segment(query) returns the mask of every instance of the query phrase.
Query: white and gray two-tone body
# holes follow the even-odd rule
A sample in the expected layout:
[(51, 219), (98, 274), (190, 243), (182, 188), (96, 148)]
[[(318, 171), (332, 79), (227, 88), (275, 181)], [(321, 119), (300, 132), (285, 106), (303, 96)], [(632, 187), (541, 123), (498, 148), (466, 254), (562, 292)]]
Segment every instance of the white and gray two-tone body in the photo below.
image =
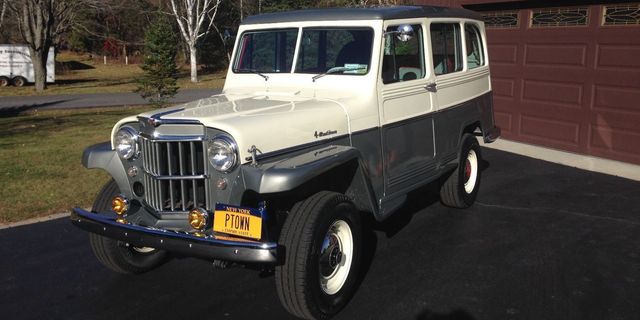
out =
[[(486, 143), (498, 138), (499, 130), (494, 124), (488, 58), (482, 66), (471, 69), (466, 66), (457, 72), (436, 75), (429, 32), (431, 23), (473, 24), (484, 36), (484, 24), (470, 11), (429, 7), (390, 7), (386, 8), (319, 10), (261, 15), (246, 19), (240, 27), (234, 55), (237, 60), (242, 34), (259, 30), (298, 29), (296, 43), (303, 41), (301, 34), (307, 28), (358, 28), (372, 31), (371, 55), (366, 74), (328, 74), (314, 79), (314, 74), (296, 72), (295, 66), (289, 72), (268, 73), (234, 72), (234, 62), (229, 69), (222, 94), (170, 108), (123, 119), (114, 127), (113, 134), (126, 125), (140, 134), (141, 155), (133, 160), (121, 160), (113, 148), (113, 141), (85, 150), (83, 162), (87, 168), (103, 168), (113, 176), (123, 194), (132, 200), (134, 211), (128, 215), (128, 225), (119, 225), (109, 216), (74, 209), (73, 221), (87, 230), (143, 246), (157, 247), (202, 257), (235, 261), (275, 263), (277, 259), (278, 210), (288, 209), (279, 206), (315, 191), (328, 190), (346, 194), (360, 210), (370, 212), (378, 220), (384, 220), (402, 204), (409, 192), (434, 180), (454, 169), (458, 164), (461, 137), (466, 133), (481, 135)], [(192, 230), (186, 219), (188, 211), (198, 206), (212, 212), (217, 203), (253, 207), (265, 201), (268, 217), (263, 239), (256, 243), (221, 241), (211, 237), (198, 238), (189, 234)], [(423, 28), (424, 74), (418, 79), (385, 84), (382, 78), (386, 31), (407, 24)], [(228, 172), (217, 172), (207, 161), (207, 143), (220, 135), (230, 137), (236, 146), (240, 163)], [(140, 169), (136, 176), (127, 175), (132, 166)], [(486, 39), (482, 37), (482, 50), (486, 58)], [(296, 49), (293, 59), (294, 65), (301, 49)]]

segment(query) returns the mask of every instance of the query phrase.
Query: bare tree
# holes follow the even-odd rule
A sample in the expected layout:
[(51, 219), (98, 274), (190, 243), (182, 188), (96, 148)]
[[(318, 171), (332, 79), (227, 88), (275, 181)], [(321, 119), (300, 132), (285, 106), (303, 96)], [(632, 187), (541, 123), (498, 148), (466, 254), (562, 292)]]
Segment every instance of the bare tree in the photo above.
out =
[(6, 0), (2, 0), (2, 7), (0, 9), (0, 27), (2, 27), (4, 21), (5, 11), (6, 13), (6, 9), (7, 3), (6, 5)]
[(23, 39), (28, 46), (34, 69), (35, 87), (36, 91), (41, 92), (46, 88), (46, 76), (47, 72), (46, 67), (49, 49), (55, 44), (61, 34), (69, 30), (74, 22), (76, 15), (80, 8), (89, 5), (93, 6), (101, 2), (97, 0), (14, 0), (10, 1), (6, 0), (3, 3), (17, 22), (19, 30)]
[(188, 48), (190, 57), (191, 77), (192, 82), (197, 82), (197, 46), (198, 40), (207, 35), (210, 30), (214, 26), (214, 22), (221, 0), (171, 0), (171, 9), (180, 29), (183, 38)]

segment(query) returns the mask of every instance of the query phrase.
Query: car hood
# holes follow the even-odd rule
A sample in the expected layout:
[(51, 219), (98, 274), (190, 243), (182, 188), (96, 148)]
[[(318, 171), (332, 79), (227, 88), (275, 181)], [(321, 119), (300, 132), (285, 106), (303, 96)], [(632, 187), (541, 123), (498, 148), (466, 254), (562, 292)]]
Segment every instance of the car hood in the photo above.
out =
[(238, 145), (240, 157), (244, 163), (250, 155), (249, 149), (255, 145), (263, 154), (333, 138), (349, 134), (348, 115), (344, 107), (339, 103), (333, 100), (294, 96), (261, 94), (249, 96), (238, 96), (222, 94), (180, 105), (172, 108), (143, 113), (141, 117), (160, 119), (160, 123), (165, 122), (200, 123), (208, 127), (223, 131), (231, 135)]

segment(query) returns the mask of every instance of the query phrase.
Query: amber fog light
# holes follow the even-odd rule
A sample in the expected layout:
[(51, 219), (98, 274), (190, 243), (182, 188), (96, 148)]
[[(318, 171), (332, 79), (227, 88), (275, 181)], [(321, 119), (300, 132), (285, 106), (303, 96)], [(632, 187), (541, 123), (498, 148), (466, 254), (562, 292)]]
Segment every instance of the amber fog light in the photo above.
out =
[(117, 215), (121, 216), (125, 216), (125, 215), (129, 208), (129, 202), (124, 196), (120, 195), (114, 197), (111, 204), (112, 204), (112, 209)]
[(198, 209), (194, 209), (189, 212), (189, 224), (195, 229), (199, 231), (203, 231), (207, 224), (208, 219), (209, 215), (208, 214), (205, 210), (201, 208), (196, 208)]

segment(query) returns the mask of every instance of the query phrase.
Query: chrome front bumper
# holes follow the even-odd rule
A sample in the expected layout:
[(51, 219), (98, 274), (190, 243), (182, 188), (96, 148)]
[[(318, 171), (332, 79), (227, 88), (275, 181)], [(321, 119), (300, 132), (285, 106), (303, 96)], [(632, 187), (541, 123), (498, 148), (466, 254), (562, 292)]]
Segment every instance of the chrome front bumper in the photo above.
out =
[(278, 262), (277, 249), (277, 243), (269, 242), (243, 242), (220, 240), (210, 237), (198, 237), (189, 234), (147, 227), (118, 223), (114, 214), (98, 214), (78, 208), (73, 208), (70, 219), (74, 225), (86, 231), (128, 243), (137, 247), (151, 247), (185, 255), (206, 259), (217, 259), (243, 263), (259, 263), (274, 264)]

